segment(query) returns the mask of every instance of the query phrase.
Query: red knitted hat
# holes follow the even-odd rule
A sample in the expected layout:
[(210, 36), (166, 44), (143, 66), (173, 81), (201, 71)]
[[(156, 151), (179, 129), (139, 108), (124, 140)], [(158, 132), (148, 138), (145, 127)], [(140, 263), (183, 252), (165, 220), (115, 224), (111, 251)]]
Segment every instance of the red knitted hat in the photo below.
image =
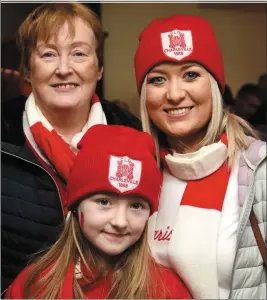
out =
[(70, 209), (75, 203), (91, 194), (98, 192), (112, 192), (117, 194), (132, 195), (139, 196), (148, 200), (151, 206), (151, 215), (158, 207), (158, 203), (162, 182), (162, 176), (155, 159), (156, 153), (153, 138), (147, 133), (138, 131), (129, 127), (114, 125), (95, 125), (88, 130), (78, 145), (80, 149), (74, 164), (71, 169), (67, 185), (67, 205)]
[(175, 62), (180, 63), (190, 61), (197, 62), (207, 69), (214, 77), (218, 83), (222, 93), (225, 85), (224, 72), (224, 68), (222, 56), (220, 49), (212, 28), (208, 22), (204, 19), (196, 16), (186, 15), (175, 15), (171, 17), (156, 19), (149, 24), (141, 33), (139, 37), (139, 43), (135, 58), (135, 67), (137, 86), (140, 93), (143, 81), (147, 73), (155, 66), (163, 62)]

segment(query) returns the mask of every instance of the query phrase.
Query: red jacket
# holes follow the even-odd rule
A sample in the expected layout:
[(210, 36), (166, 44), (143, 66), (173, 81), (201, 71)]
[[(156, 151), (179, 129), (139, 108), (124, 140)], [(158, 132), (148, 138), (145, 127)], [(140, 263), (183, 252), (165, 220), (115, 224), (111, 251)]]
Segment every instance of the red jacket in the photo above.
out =
[[(165, 287), (167, 291), (167, 296), (164, 298), (173, 299), (191, 299), (190, 294), (184, 284), (171, 270), (164, 267), (160, 267), (160, 278), (161, 282), (157, 287), (156, 285), (155, 298), (159, 299), (163, 297), (162, 293), (161, 283)], [(25, 282), (28, 276), (30, 266), (22, 271), (15, 280), (9, 287), (6, 294), (6, 299), (24, 299), (24, 288)], [(89, 299), (105, 299), (111, 287), (110, 282), (107, 277), (103, 277), (94, 284), (90, 290), (85, 293), (85, 296)], [(62, 291), (58, 298), (59, 299), (73, 299), (73, 290), (74, 268), (74, 263), (70, 268), (65, 278), (63, 285)], [(155, 278), (156, 274), (159, 270), (159, 265), (154, 269), (152, 271), (152, 277)]]

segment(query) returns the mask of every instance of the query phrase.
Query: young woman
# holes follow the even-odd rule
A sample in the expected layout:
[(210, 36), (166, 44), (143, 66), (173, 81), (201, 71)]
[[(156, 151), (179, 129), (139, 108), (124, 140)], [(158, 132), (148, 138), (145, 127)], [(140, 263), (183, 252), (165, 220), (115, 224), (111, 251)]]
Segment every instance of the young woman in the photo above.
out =
[(133, 129), (121, 126), (95, 125), (85, 135), (79, 145), (80, 150), (74, 165), (71, 170), (67, 187), (67, 206), (69, 211), (64, 230), (59, 239), (44, 256), (28, 267), (19, 275), (13, 284), (9, 287), (6, 298), (40, 298), (44, 299), (67, 298), (92, 298), (96, 299), (111, 298), (127, 299), (138, 298), (190, 298), (190, 294), (177, 276), (169, 270), (156, 264), (149, 254), (147, 238), (147, 222), (149, 217), (157, 208), (162, 178), (155, 159), (155, 148), (153, 140), (147, 133), (139, 132)]
[[(189, 288), (194, 298), (208, 299), (245, 298), (266, 299), (266, 272), (263, 258), (266, 252), (266, 144), (257, 139), (252, 128), (243, 120), (223, 108), (222, 94), (225, 86), (223, 62), (221, 52), (212, 29), (207, 21), (199, 17), (187, 15), (176, 15), (168, 18), (158, 19), (150, 23), (140, 35), (135, 60), (135, 65), (137, 84), (141, 97), (141, 111), (143, 130), (152, 134), (160, 150), (164, 171), (163, 187), (158, 211), (154, 213), (149, 222), (149, 239), (152, 253), (158, 262), (173, 269), (184, 281)], [(253, 221), (253, 229), (259, 227), (259, 237), (262, 247), (258, 247), (249, 219)]]
[(7, 101), (3, 104), (1, 112), (2, 132), (1, 162), (2, 166), (2, 200), (1, 204), (2, 226), (1, 288), (4, 292), (21, 270), (26, 266), (31, 255), (52, 244), (58, 237), (58, 227), (65, 218), (67, 210), (65, 201), (66, 197), (65, 189), (70, 167), (78, 152), (77, 144), (88, 128), (95, 124), (117, 124), (139, 128), (139, 122), (131, 113), (121, 109), (116, 105), (99, 98), (95, 91), (97, 82), (102, 78), (103, 66), (103, 34), (99, 19), (96, 14), (83, 4), (77, 3), (47, 3), (37, 7), (25, 20), (20, 26), (18, 38), (21, 51), (21, 73), (31, 84), (32, 92), (28, 98), (22, 97), (13, 101)]

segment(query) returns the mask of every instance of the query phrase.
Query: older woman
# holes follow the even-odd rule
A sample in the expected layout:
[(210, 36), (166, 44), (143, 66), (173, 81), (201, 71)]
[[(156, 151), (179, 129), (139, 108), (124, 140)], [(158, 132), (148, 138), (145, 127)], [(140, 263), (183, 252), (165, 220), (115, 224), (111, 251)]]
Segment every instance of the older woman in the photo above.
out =
[(118, 124), (138, 127), (138, 121), (129, 113), (106, 101), (100, 101), (95, 92), (97, 82), (102, 77), (103, 69), (102, 63), (103, 43), (103, 34), (98, 17), (83, 4), (45, 4), (39, 7), (28, 16), (19, 29), (19, 42), (22, 54), (21, 65), (22, 72), (31, 82), (32, 92), (26, 102), (25, 109), (23, 101), (8, 102), (4, 121), (5, 127), (5, 140), (2, 144), (2, 285), (3, 292), (28, 262), (30, 255), (37, 252), (46, 245), (50, 245), (56, 238), (57, 227), (62, 223), (66, 211), (65, 194), (65, 185), (68, 180), (69, 171), (78, 151), (77, 144), (88, 128), (95, 124)]
[(176, 15), (168, 18), (158, 19), (150, 23), (140, 35), (135, 60), (137, 84), (141, 97), (141, 110), (143, 129), (152, 134), (159, 147), (164, 169), (164, 183), (158, 211), (150, 218), (150, 245), (154, 256), (162, 264), (175, 270), (189, 287), (194, 298), (208, 299), (245, 298), (261, 299), (266, 298), (266, 247), (266, 143), (256, 139), (253, 130), (245, 121), (223, 109), (222, 96), (225, 85), (222, 55), (212, 29), (207, 21), (199, 17), (187, 15)]

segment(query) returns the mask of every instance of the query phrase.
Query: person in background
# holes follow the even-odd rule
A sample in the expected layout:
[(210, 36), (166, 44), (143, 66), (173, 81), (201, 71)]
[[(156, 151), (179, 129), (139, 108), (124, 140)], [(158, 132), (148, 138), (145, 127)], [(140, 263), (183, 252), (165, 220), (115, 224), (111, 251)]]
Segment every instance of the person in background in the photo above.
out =
[(261, 139), (267, 141), (266, 113), (266, 104), (264, 98), (263, 92), (260, 87), (260, 86), (252, 83), (248, 83), (243, 85), (239, 90), (236, 97), (234, 109), (235, 113), (247, 120), (254, 128)]
[(235, 101), (235, 113), (253, 125), (261, 124), (261, 120), (255, 120), (255, 117), (258, 111), (261, 110), (264, 103), (263, 102), (262, 94), (261, 90), (258, 85), (251, 83), (246, 83), (238, 90)]
[(17, 98), (21, 95), (28, 97), (31, 91), (29, 83), (26, 78), (22, 78), (19, 71), (20, 57), (21, 56), (17, 46), (15, 40), (12, 40), (1, 43), (1, 102), (2, 104), (11, 99)]
[(112, 101), (113, 103), (126, 110), (130, 111), (130, 105), (125, 101), (117, 99), (116, 99)]
[[(158, 153), (163, 169), (163, 184), (158, 211), (151, 216), (149, 222), (149, 240), (153, 255), (158, 262), (173, 269), (184, 281), (194, 298), (201, 299), (266, 299), (266, 245), (267, 241), (266, 222), (266, 143), (257, 139), (257, 135), (246, 121), (224, 109), (222, 96), (225, 88), (224, 69), (222, 55), (211, 25), (204, 18), (188, 15), (175, 15), (170, 17), (153, 20), (141, 33), (135, 57), (135, 68), (137, 85), (140, 96), (141, 118), (144, 131), (152, 135), (159, 149)], [(253, 231), (260, 233), (254, 236)]]
[(234, 105), (234, 101), (235, 101), (230, 87), (226, 83), (223, 95), (223, 102), (224, 106), (230, 110), (232, 110)]
[(80, 150), (70, 172), (67, 188), (67, 198), (68, 216), (65, 223), (65, 227), (59, 238), (46, 254), (22, 271), (7, 291), (6, 298), (11, 299), (54, 299), (58, 298), (67, 299), (128, 299), (161, 298), (189, 299), (190, 295), (183, 283), (172, 271), (155, 263), (149, 252), (147, 236), (147, 223), (149, 216), (157, 209), (162, 177), (155, 158), (155, 145), (151, 135), (123, 126), (95, 125), (89, 129), (80, 142), (78, 146)]
[(263, 140), (267, 141), (267, 73), (265, 73), (261, 75), (258, 80), (258, 85), (261, 91), (261, 95), (263, 100), (263, 104), (261, 108), (262, 109), (259, 109), (254, 117), (253, 116), (252, 123), (253, 121), (256, 125), (257, 123), (256, 128), (258, 131), (262, 139), (265, 139)]
[(265, 100), (266, 103), (267, 101), (267, 73), (265, 73), (261, 75), (258, 80), (258, 84), (261, 90), (262, 90), (263, 96)]
[(32, 92), (27, 99), (23, 98), (6, 101), (2, 106), (2, 142), (1, 153), (2, 193), (1, 212), (2, 220), (1, 239), (2, 243), (1, 278), (1, 288), (3, 293), (18, 274), (27, 264), (31, 257), (52, 244), (57, 238), (60, 226), (64, 221), (67, 211), (66, 194), (65, 190), (70, 168), (75, 160), (78, 152), (77, 144), (89, 128), (96, 124), (115, 124), (124, 125), (140, 129), (139, 120), (129, 113), (108, 101), (100, 100), (95, 92), (96, 85), (102, 76), (103, 70), (103, 34), (99, 18), (89, 9), (84, 5), (77, 3), (47, 3), (36, 8), (25, 20), (19, 28), (18, 39), (21, 55), (21, 76), (25, 77), (30, 81)]

